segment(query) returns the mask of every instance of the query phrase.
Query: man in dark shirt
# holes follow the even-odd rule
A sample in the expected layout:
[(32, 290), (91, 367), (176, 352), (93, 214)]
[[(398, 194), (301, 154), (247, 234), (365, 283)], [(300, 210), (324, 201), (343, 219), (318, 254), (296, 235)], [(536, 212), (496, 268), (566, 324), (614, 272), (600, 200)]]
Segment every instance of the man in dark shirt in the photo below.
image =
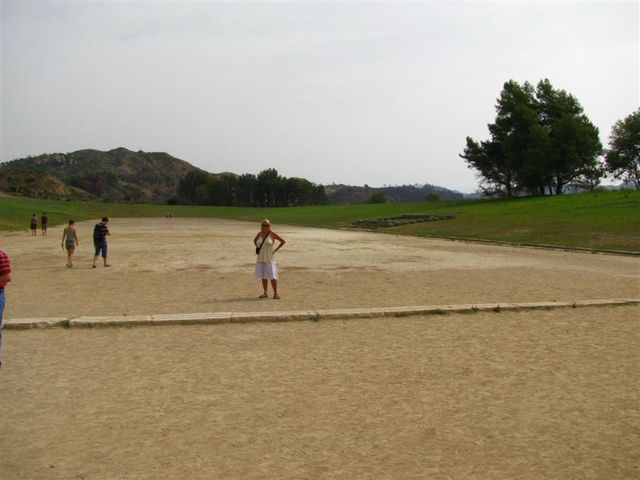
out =
[(103, 217), (101, 222), (95, 225), (94, 230), (93, 237), (95, 249), (95, 253), (92, 268), (96, 268), (97, 266), (98, 257), (102, 254), (104, 267), (108, 267), (112, 266), (107, 261), (107, 254), (108, 250), (107, 245), (107, 238), (110, 234), (107, 223), (108, 224), (109, 219), (107, 217)]

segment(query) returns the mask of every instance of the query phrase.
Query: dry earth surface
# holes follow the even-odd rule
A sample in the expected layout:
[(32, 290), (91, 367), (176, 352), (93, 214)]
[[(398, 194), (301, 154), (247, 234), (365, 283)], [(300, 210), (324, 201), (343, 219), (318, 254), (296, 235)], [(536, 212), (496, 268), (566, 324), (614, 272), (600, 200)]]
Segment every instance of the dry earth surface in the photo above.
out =
[[(0, 406), (0, 479), (15, 479), (376, 479), (627, 479), (640, 477), (640, 407), (639, 402), (640, 306), (551, 310), (262, 324), (3, 331)], [(16, 276), (8, 289), (8, 317), (24, 317), (232, 311), (258, 311), (431, 304), (604, 299), (638, 296), (639, 266), (637, 258), (479, 245), (365, 233), (275, 226), (289, 242), (278, 256), (283, 300), (257, 300), (258, 286), (252, 275), (254, 225), (216, 220), (114, 220), (111, 225), (112, 269), (90, 269), (91, 223), (79, 224), (81, 244), (75, 269), (65, 269), (58, 227), (46, 239), (13, 232), (2, 239), (2, 248), (12, 256)]]
[(5, 331), (3, 353), (0, 451), (2, 480), (143, 479), (345, 479), (632, 479), (640, 476), (638, 377), (640, 362), (639, 306), (330, 321), (231, 325)]
[(542, 301), (565, 301), (638, 297), (640, 286), (640, 258), (474, 244), (363, 232), (342, 231), (274, 225), (274, 229), (287, 240), (287, 244), (276, 256), (280, 273), (281, 300), (259, 300), (260, 284), (253, 278), (254, 248), (252, 242), (259, 225), (219, 220), (163, 218), (159, 219), (115, 219), (109, 224), (112, 234), (109, 240), (111, 268), (91, 270), (93, 221), (78, 224), (80, 243), (74, 269), (65, 269), (66, 256), (60, 246), (61, 228), (51, 228), (47, 237), (32, 237), (21, 231), (2, 237), (2, 248), (11, 256), (15, 272), (8, 293), (7, 318), (140, 314), (262, 311), (482, 303)]

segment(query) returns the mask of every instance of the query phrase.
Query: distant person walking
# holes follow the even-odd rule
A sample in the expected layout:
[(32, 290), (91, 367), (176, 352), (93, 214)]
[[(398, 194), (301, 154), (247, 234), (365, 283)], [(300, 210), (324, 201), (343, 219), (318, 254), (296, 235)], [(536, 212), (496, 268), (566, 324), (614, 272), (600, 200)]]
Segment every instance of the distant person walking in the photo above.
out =
[[(11, 269), (10, 262), (9, 258), (7, 254), (0, 250), (0, 347), (1, 349), (2, 337), (2, 330), (3, 314), (5, 306), (6, 301), (5, 292), (5, 287), (11, 280)], [(0, 361), (0, 367), (1, 365), (1, 359)]]
[(30, 221), (30, 229), (33, 237), (37, 235), (36, 231), (37, 229), (37, 224), (38, 220), (36, 214), (34, 213), (31, 218)]
[(72, 269), (73, 265), (73, 257), (75, 249), (79, 244), (77, 233), (74, 220), (69, 220), (68, 226), (64, 229), (62, 237), (61, 246), (62, 248), (66, 248), (67, 254), (67, 267)]
[(44, 211), (41, 217), (41, 224), (42, 236), (46, 236), (47, 235), (48, 223), (48, 217), (45, 212)]
[[(278, 277), (276, 264), (274, 260), (274, 254), (287, 242), (271, 229), (271, 223), (267, 218), (261, 222), (261, 228), (253, 240), (256, 247), (257, 260), (255, 270), (255, 277), (262, 281), (263, 292), (258, 298), (268, 298), (268, 284), (270, 280), (272, 286), (274, 299), (280, 299), (277, 288), (277, 283)], [(274, 249), (275, 240), (281, 243)]]
[(112, 266), (107, 261), (108, 250), (106, 237), (110, 235), (107, 223), (108, 224), (109, 220), (107, 217), (103, 217), (101, 222), (94, 226), (93, 238), (94, 242), (95, 252), (92, 268), (96, 268), (99, 256), (102, 254), (104, 268)]

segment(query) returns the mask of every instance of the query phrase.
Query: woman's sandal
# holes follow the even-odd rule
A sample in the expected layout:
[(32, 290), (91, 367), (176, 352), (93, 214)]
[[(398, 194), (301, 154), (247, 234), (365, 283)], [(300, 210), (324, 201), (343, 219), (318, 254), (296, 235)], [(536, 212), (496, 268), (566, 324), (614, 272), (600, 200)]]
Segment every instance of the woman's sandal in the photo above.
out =
[(276, 293), (273, 297), (273, 299), (280, 299), (280, 296), (277, 294)]
[(258, 298), (262, 299), (264, 298), (268, 298), (268, 295), (266, 294), (261, 294)]

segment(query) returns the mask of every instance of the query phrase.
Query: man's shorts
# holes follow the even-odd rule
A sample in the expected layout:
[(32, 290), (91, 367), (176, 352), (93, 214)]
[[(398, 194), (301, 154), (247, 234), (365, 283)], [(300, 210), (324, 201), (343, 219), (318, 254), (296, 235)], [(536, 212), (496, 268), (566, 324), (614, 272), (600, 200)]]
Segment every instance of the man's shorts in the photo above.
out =
[(106, 240), (102, 240), (100, 241), (95, 243), (95, 256), (99, 256), (101, 251), (102, 253), (102, 257), (105, 258), (107, 257), (107, 242)]

